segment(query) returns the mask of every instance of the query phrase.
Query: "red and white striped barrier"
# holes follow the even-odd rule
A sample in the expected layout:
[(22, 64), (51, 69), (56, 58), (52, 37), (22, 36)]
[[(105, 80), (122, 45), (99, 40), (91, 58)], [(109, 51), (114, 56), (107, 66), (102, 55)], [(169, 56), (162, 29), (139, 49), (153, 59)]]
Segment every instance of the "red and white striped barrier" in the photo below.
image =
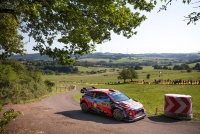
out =
[(189, 95), (173, 94), (165, 94), (165, 102), (164, 111), (164, 115), (167, 116), (174, 118), (183, 119), (191, 119), (192, 117), (192, 97)]

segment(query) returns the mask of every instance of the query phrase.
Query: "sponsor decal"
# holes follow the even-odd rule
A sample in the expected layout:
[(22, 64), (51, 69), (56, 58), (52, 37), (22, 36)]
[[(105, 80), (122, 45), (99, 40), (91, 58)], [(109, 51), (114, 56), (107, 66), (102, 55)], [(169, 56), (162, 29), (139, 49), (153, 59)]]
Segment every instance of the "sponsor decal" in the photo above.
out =
[(106, 107), (110, 107), (110, 104), (108, 103), (102, 102), (101, 105)]
[(95, 108), (97, 107), (97, 103), (95, 101), (93, 104), (94, 109)]
[(134, 106), (138, 106), (140, 104), (136, 103), (138, 102), (132, 101), (132, 105)]

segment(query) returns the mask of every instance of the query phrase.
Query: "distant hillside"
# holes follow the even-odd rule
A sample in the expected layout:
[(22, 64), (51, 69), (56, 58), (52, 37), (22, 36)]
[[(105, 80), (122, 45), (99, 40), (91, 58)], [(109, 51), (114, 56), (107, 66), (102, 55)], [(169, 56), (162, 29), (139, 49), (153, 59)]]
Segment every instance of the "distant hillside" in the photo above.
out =
[[(90, 58), (97, 59), (104, 59), (117, 60), (123, 58), (136, 58), (138, 57), (143, 58), (147, 57), (156, 58), (170, 58), (177, 59), (182, 61), (187, 62), (198, 60), (200, 59), (200, 54), (196, 53), (164, 53), (156, 54), (158, 53), (140, 54), (130, 54), (112, 53), (94, 53), (92, 54), (88, 54), (80, 57), (79, 59), (86, 59)], [(38, 53), (34, 54), (28, 54), (23, 56), (17, 55), (12, 56), (11, 58), (23, 60), (51, 60), (53, 59), (48, 56), (44, 55), (42, 56)]]
[(116, 58), (121, 59), (119, 58), (135, 57), (153, 57), (168, 58), (183, 59), (189, 60), (193, 60), (200, 59), (200, 54), (196, 53), (156, 53), (140, 54), (129, 54), (113, 53), (96, 53), (92, 54), (85, 55), (81, 57), (80, 58), (80, 59), (85, 58), (110, 58), (108, 59)]
[(34, 53), (36, 54), (27, 54), (22, 56), (20, 55), (14, 55), (9, 58), (13, 59), (11, 58), (15, 59), (26, 60), (52, 60), (52, 58), (50, 58), (50, 57), (46, 55), (42, 55), (42, 56), (38, 53)]

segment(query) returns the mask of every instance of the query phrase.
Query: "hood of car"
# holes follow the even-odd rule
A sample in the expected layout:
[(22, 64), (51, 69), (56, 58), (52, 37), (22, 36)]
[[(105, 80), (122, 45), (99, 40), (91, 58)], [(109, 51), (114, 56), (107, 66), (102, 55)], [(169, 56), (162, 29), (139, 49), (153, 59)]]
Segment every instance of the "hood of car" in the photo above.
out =
[(131, 99), (128, 100), (119, 102), (119, 105), (125, 108), (134, 109), (136, 110), (144, 107), (143, 106), (140, 102), (135, 101)]

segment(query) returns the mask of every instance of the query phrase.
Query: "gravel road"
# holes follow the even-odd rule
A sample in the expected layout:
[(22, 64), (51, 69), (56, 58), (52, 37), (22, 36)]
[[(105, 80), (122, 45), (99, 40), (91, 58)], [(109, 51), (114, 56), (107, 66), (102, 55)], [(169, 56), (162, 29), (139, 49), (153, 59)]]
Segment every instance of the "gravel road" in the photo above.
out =
[(78, 103), (72, 99), (73, 95), (78, 91), (70, 91), (72, 92), (62, 93), (58, 94), (33, 103), (27, 104), (7, 105), (3, 108), (6, 109), (13, 108), (18, 111), (23, 111), (24, 115), (20, 115), (16, 120), (11, 122), (3, 133), (6, 134), (170, 134), (200, 134), (200, 122), (181, 121), (167, 118), (149, 117), (145, 117), (144, 119), (134, 122), (120, 122), (115, 120), (115, 119), (99, 115), (92, 113), (85, 113), (81, 112), (80, 107)]

